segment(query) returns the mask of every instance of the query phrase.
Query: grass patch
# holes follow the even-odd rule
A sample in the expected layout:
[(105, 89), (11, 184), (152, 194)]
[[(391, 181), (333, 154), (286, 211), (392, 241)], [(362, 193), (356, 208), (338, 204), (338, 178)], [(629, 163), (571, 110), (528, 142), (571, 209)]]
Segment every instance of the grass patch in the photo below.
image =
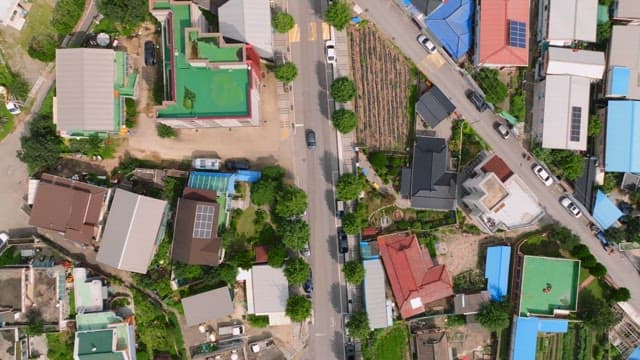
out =
[(256, 208), (252, 206), (241, 213), (237, 218), (236, 226), (236, 231), (239, 235), (243, 235), (247, 237), (247, 238), (255, 236), (255, 228), (254, 221), (256, 217)]
[(0, 266), (15, 265), (16, 265), (20, 264), (21, 258), (20, 254), (15, 247), (12, 246), (8, 248), (0, 255)]
[(603, 280), (595, 279), (585, 288), (589, 290), (590, 290), (593, 295), (598, 298), (602, 299), (606, 301), (605, 294), (607, 287), (608, 286), (601, 281)]
[(365, 359), (388, 360), (394, 360), (407, 359), (408, 347), (408, 329), (404, 323), (397, 323), (392, 327), (374, 332), (373, 337), (366, 346), (363, 347), (363, 354)]
[(31, 8), (28, 15), (26, 24), (20, 33), (19, 42), (20, 46), (26, 51), (28, 50), (29, 44), (31, 37), (48, 34), (57, 34), (51, 23), (53, 8), (46, 0), (33, 0)]
[(449, 149), (453, 158), (458, 158), (460, 162), (460, 165), (465, 165), (475, 158), (481, 151), (490, 149), (489, 145), (481, 138), (465, 120), (458, 120), (453, 122), (451, 136), (449, 140)]
[(14, 123), (13, 116), (9, 114), (7, 110), (3, 106), (0, 117), (6, 119), (6, 121), (2, 120), (0, 122), (0, 140), (4, 139), (5, 137), (13, 131), (14, 127)]
[(59, 333), (50, 333), (46, 334), (47, 344), (48, 350), (46, 358), (52, 360), (67, 360), (73, 358), (73, 353), (74, 339), (69, 332), (63, 332)]

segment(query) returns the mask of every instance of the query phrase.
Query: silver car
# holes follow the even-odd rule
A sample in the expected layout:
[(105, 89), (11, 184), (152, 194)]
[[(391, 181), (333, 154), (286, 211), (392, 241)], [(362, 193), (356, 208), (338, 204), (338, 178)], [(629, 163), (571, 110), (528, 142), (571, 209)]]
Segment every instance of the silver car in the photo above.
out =
[(430, 53), (434, 53), (438, 50), (434, 43), (430, 40), (424, 35), (420, 35), (417, 37), (417, 41)]
[(546, 169), (544, 169), (541, 165), (537, 164), (535, 164), (533, 168), (532, 167), (533, 171), (542, 182), (547, 186), (549, 186), (553, 184), (553, 179)]
[(560, 204), (572, 215), (577, 218), (581, 217), (581, 212), (580, 210), (575, 204), (572, 200), (567, 197), (561, 197), (560, 200)]

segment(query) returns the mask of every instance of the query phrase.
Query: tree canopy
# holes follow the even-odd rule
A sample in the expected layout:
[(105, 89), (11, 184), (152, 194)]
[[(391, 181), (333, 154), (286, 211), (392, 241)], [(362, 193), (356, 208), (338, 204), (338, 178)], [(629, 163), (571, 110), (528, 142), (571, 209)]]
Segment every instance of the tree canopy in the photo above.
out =
[(286, 307), (285, 312), (290, 319), (295, 322), (302, 322), (311, 316), (312, 304), (306, 297), (302, 295), (296, 294), (297, 295), (292, 295), (288, 298)]
[(607, 274), (607, 270), (605, 266), (598, 262), (596, 264), (592, 266), (589, 270), (591, 274), (595, 277), (599, 278), (603, 277)]
[(511, 304), (505, 301), (501, 302), (491, 301), (482, 306), (476, 317), (478, 321), (482, 326), (491, 331), (496, 331), (504, 329), (509, 326), (511, 315)]
[(65, 36), (73, 32), (74, 28), (84, 11), (85, 0), (58, 0), (53, 10), (51, 17), (51, 24), (58, 34)]
[(348, 328), (349, 335), (355, 338), (363, 340), (367, 338), (371, 331), (369, 323), (368, 316), (367, 312), (363, 310), (359, 310), (351, 314), (349, 319), (346, 325), (347, 330)]
[(235, 283), (238, 272), (238, 268), (230, 263), (225, 262), (217, 267), (215, 273), (218, 279), (230, 285)]
[(31, 174), (54, 167), (58, 162), (63, 146), (63, 142), (56, 132), (56, 127), (50, 118), (40, 116), (33, 119), (29, 125), (29, 136), (23, 136), (21, 139), (21, 145), (22, 149), (18, 151), (18, 158), (26, 164), (30, 174)]
[(591, 136), (595, 136), (599, 135), (602, 131), (604, 127), (604, 125), (602, 121), (598, 116), (592, 116), (589, 118), (588, 131), (588, 135)]
[(274, 180), (261, 178), (259, 181), (251, 185), (251, 202), (258, 206), (272, 204), (275, 198), (277, 190), (280, 184)]
[(605, 236), (608, 242), (617, 243), (623, 242), (626, 241), (626, 235), (625, 231), (621, 228), (615, 227), (611, 227), (606, 230), (605, 231)]
[(343, 266), (343, 272), (345, 276), (346, 281), (350, 283), (355, 285), (359, 285), (364, 280), (365, 274), (365, 270), (361, 262), (356, 260), (352, 260), (347, 262)]
[(597, 331), (605, 331), (615, 324), (616, 319), (610, 305), (604, 300), (597, 297), (589, 290), (585, 289), (581, 294), (578, 304), (579, 304), (578, 317), (589, 327)]
[(628, 301), (631, 297), (629, 290), (626, 288), (622, 287), (617, 289), (612, 289), (609, 295), (609, 299), (613, 302), (623, 302)]
[(30, 57), (34, 59), (39, 60), (43, 62), (50, 62), (55, 60), (55, 54), (57, 45), (57, 41), (53, 34), (40, 34), (32, 37), (29, 43), (27, 51)]
[(343, 30), (347, 25), (351, 18), (351, 11), (348, 4), (341, 0), (336, 0), (328, 7), (326, 12), (324, 18), (326, 22), (334, 27), (339, 31)]
[(296, 258), (292, 258), (287, 261), (284, 269), (284, 273), (290, 285), (294, 286), (303, 284), (310, 277), (311, 271), (309, 264), (302, 258), (298, 257)]
[(345, 233), (351, 235), (355, 235), (360, 233), (362, 227), (360, 219), (353, 213), (346, 213), (342, 219), (342, 227)]
[(286, 33), (294, 27), (295, 23), (293, 16), (286, 12), (278, 12), (272, 19), (272, 25), (275, 31), (279, 33)]
[(331, 85), (330, 90), (330, 94), (333, 99), (337, 102), (344, 103), (348, 102), (355, 98), (357, 90), (354, 82), (350, 79), (346, 77), (341, 77), (334, 80)]
[(275, 199), (274, 213), (279, 217), (284, 218), (289, 218), (303, 214), (307, 208), (307, 196), (305, 192), (296, 186), (290, 185), (285, 185), (280, 192), (277, 193)]
[(284, 264), (287, 257), (287, 251), (285, 247), (280, 245), (281, 246), (273, 246), (268, 249), (268, 258), (267, 263), (272, 267), (277, 268), (281, 268)]
[(148, 7), (147, 0), (100, 0), (98, 3), (98, 10), (105, 18), (110, 20), (115, 23), (120, 24), (122, 27), (132, 29), (144, 21), (148, 14)]
[(502, 103), (506, 98), (508, 94), (508, 88), (499, 78), (499, 73), (497, 69), (487, 68), (483, 68), (474, 75), (474, 77), (485, 94), (486, 96), (486, 100), (491, 103), (497, 105)]
[(308, 244), (310, 236), (310, 227), (305, 221), (298, 219), (293, 220), (284, 220), (278, 224), (278, 231), (281, 235), (283, 244), (288, 248), (295, 251), (300, 251)]
[(357, 126), (358, 121), (356, 113), (350, 110), (346, 109), (338, 109), (333, 112), (332, 119), (332, 123), (335, 128), (341, 133), (345, 134), (350, 132), (354, 130)]
[(274, 71), (274, 74), (277, 79), (285, 84), (294, 81), (298, 74), (298, 70), (296, 65), (292, 62), (288, 62), (277, 66)]
[(362, 191), (366, 189), (366, 178), (363, 176), (350, 173), (347, 173), (340, 176), (336, 184), (336, 197), (340, 200), (348, 201), (356, 199)]
[(271, 165), (273, 166), (268, 166), (263, 168), (261, 172), (263, 174), (262, 175), (261, 179), (265, 179), (274, 180), (280, 182), (284, 178), (285, 174), (285, 170), (281, 167), (277, 165)]

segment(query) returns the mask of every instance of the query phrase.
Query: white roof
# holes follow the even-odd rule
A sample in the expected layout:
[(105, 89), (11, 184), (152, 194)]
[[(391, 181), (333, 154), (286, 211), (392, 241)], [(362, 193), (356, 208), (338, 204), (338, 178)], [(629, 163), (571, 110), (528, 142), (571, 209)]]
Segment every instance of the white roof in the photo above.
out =
[(573, 75), (587, 77), (593, 79), (602, 79), (605, 68), (605, 57), (603, 52), (555, 47), (548, 48), (548, 58), (546, 74), (557, 75)]
[(273, 58), (272, 30), (271, 19), (269, 15), (271, 12), (269, 0), (233, 0), (226, 3), (218, 9), (219, 29), (221, 34), (226, 37), (251, 44), (263, 58)]
[(3, 0), (1, 1), (0, 2), (0, 23), (5, 23), (3, 24), (9, 23), (10, 18), (18, 2), (18, 0)]
[(385, 328), (389, 326), (387, 318), (385, 284), (385, 274), (383, 266), (380, 259), (368, 259), (363, 261), (365, 272), (364, 284), (365, 304), (369, 320), (369, 325), (371, 329)]
[(633, 19), (640, 19), (640, 1), (636, 0), (617, 0), (613, 7), (614, 9), (614, 18)]
[(598, 0), (550, 0), (547, 39), (551, 41), (568, 41), (579, 40), (591, 42), (596, 42), (597, 16)]
[(87, 282), (87, 268), (74, 268), (72, 274), (73, 272), (74, 289), (75, 311), (79, 312), (82, 310), (86, 312), (98, 312), (103, 310), (103, 300), (102, 291), (103, 285), (101, 281), (96, 279), (89, 282)]
[[(615, 67), (625, 67), (630, 70), (628, 92), (626, 98), (631, 99), (640, 100), (640, 78), (638, 77), (640, 65), (640, 26), (629, 26), (615, 25), (612, 28), (611, 43), (608, 53), (609, 59), (608, 71)], [(608, 81), (608, 87), (612, 83)], [(610, 88), (607, 92), (610, 93)]]
[(227, 286), (184, 298), (181, 301), (183, 306), (186, 322), (188, 326), (194, 326), (207, 321), (219, 319), (225, 317), (233, 312), (233, 305), (229, 289)]
[(509, 195), (503, 201), (503, 205), (498, 206), (493, 209), (491, 216), (498, 223), (502, 223), (511, 229), (532, 224), (537, 219), (541, 216), (544, 212), (537, 199), (528, 187), (518, 176), (514, 174), (503, 184)]
[(284, 313), (286, 309), (286, 305), (288, 298), (288, 283), (282, 269), (272, 267), (268, 265), (256, 265), (251, 270), (251, 280), (246, 285), (251, 287), (252, 299), (251, 304), (248, 303), (249, 313), (262, 314), (267, 315), (271, 313)]
[[(563, 149), (585, 151), (587, 144), (587, 133), (589, 109), (590, 80), (584, 77), (561, 75), (547, 75), (545, 82), (544, 109), (542, 144), (542, 148)], [(572, 138), (572, 118), (575, 110), (580, 119), (574, 126), (574, 134), (578, 136)]]

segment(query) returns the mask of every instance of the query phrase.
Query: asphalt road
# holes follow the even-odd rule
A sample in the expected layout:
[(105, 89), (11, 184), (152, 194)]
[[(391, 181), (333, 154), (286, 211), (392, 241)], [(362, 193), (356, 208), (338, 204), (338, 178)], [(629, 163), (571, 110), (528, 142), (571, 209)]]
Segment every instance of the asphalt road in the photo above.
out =
[[(334, 190), (333, 184), (337, 176), (338, 167), (336, 134), (327, 117), (327, 70), (324, 59), (322, 23), (322, 14), (327, 5), (323, 2), (309, 0), (305, 1), (290, 1), (288, 10), (296, 20), (299, 27), (299, 37), (291, 42), (292, 61), (297, 65), (299, 74), (294, 83), (294, 96), (295, 116), (297, 125), (295, 139), (296, 183), (307, 192), (309, 205), (307, 215), (311, 230), (310, 248), (311, 255), (309, 260), (312, 268), (314, 288), (313, 297), (313, 323), (310, 328), (309, 348), (305, 355), (306, 359), (344, 359), (344, 343), (341, 326), (344, 291), (340, 281), (340, 257), (337, 251)], [(308, 128), (316, 132), (317, 146), (314, 150), (307, 149), (303, 135)]]
[(465, 97), (465, 90), (471, 86), (456, 66), (445, 59), (438, 53), (430, 55), (417, 43), (416, 38), (420, 31), (392, 0), (356, 0), (357, 4), (366, 10), (364, 17), (374, 22), (380, 31), (390, 38), (406, 56), (410, 58), (426, 76), (446, 94), (457, 107), (457, 111), (465, 117), (480, 136), (500, 155), (516, 174), (522, 178), (546, 210), (549, 216), (578, 235), (584, 244), (588, 246), (598, 261), (607, 267), (609, 274), (615, 283), (630, 290), (632, 298), (629, 302), (636, 310), (640, 309), (640, 275), (633, 265), (619, 253), (608, 255), (590, 231), (586, 218), (576, 219), (567, 213), (557, 200), (563, 191), (557, 186), (546, 188), (531, 171), (531, 162), (523, 161), (522, 154), (525, 150), (513, 136), (507, 140), (502, 139), (493, 127), (496, 121), (500, 121), (498, 117), (489, 111), (480, 114)]

